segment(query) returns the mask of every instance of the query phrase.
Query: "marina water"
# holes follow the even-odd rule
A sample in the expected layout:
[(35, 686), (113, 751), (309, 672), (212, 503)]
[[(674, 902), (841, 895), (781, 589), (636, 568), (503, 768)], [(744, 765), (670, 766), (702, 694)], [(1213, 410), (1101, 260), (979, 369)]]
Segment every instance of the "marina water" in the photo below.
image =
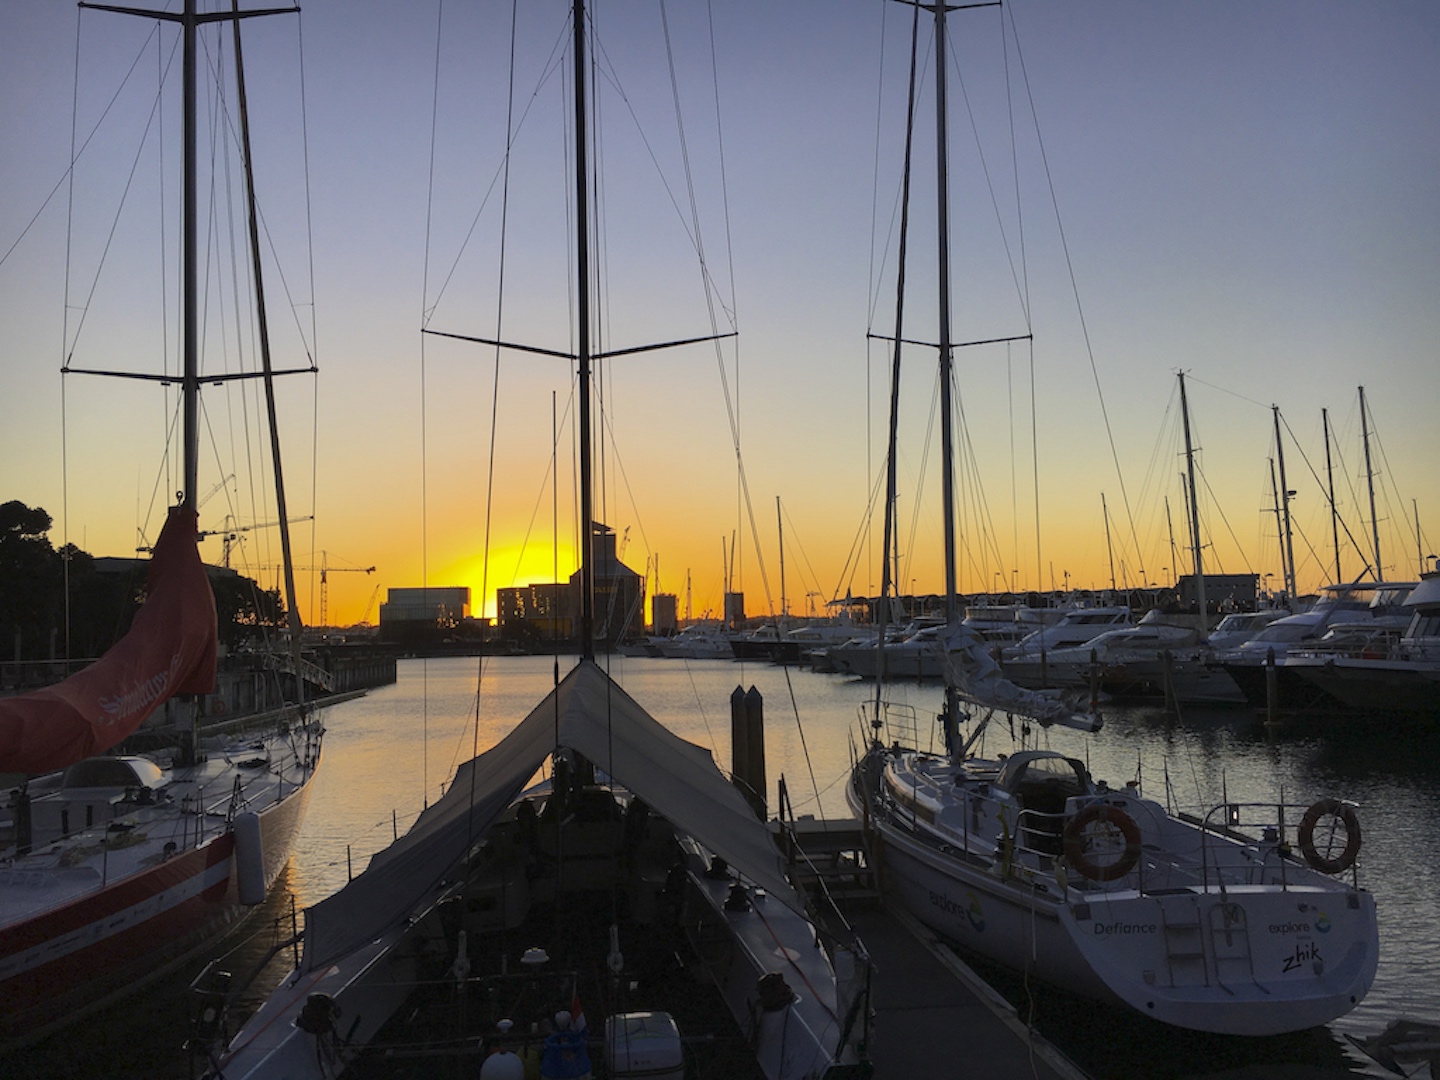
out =
[[(1304, 806), (1325, 794), (1356, 801), (1364, 837), (1359, 881), (1377, 897), (1381, 947), (1379, 969), (1371, 993), (1354, 1012), (1318, 1032), (1261, 1040), (1178, 1034), (1143, 1018), (1107, 1013), (994, 970), (980, 968), (1040, 1029), (1095, 1077), (1263, 1076), (1267, 1067), (1293, 1063), (1303, 1070), (1287, 1076), (1387, 1075), (1347, 1047), (1343, 1035), (1375, 1035), (1397, 1016), (1440, 1021), (1440, 983), (1434, 976), (1440, 956), (1440, 733), (1358, 720), (1267, 726), (1250, 710), (1186, 711), (1177, 718), (1158, 709), (1110, 708), (1100, 734), (1031, 729), (992, 724), (982, 751), (990, 756), (1020, 748), (1020, 740), (1073, 755), (1114, 786), (1138, 778), (1147, 796), (1201, 813), (1222, 801), (1283, 801)], [(230, 969), (242, 973), (290, 926), (291, 898), (301, 909), (333, 893), (440, 795), (458, 763), (494, 744), (538, 703), (554, 682), (554, 658), (530, 657), (412, 659), (401, 661), (397, 683), (327, 710), (324, 758), (288, 872), (242, 932), (216, 947)], [(872, 683), (766, 664), (614, 657), (604, 661), (627, 692), (677, 734), (709, 749), (723, 768), (730, 764), (730, 696), (737, 686), (758, 688), (765, 701), (767, 774), (771, 809), (782, 774), (796, 815), (846, 816), (844, 790), (853, 741), (861, 737), (860, 709), (875, 696)], [(187, 985), (198, 964), (125, 1005), (108, 1011), (0, 1066), (2, 1075), (186, 1077)], [(933, 719), (942, 699), (939, 685), (911, 683), (886, 688), (895, 715), (912, 712), (922, 739), (940, 735)], [(254, 1005), (292, 961), (288, 951), (274, 961), (245, 1005)]]

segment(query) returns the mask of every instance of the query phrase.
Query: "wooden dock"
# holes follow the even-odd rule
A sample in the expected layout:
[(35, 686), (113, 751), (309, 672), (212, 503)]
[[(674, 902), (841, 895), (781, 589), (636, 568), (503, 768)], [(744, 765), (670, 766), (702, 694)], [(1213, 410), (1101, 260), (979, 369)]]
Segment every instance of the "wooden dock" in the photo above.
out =
[(877, 1080), (904, 1080), (918, 1076), (930, 1080), (982, 1076), (992, 1080), (1089, 1080), (1084, 1072), (1020, 1019), (1015, 1009), (930, 931), (906, 913), (884, 907), (866, 857), (861, 829), (857, 820), (801, 818), (792, 823), (788, 834), (772, 823), (780, 847), (819, 911), (836, 910), (864, 943), (873, 964), (872, 1000), (874, 1020), (871, 1056)]

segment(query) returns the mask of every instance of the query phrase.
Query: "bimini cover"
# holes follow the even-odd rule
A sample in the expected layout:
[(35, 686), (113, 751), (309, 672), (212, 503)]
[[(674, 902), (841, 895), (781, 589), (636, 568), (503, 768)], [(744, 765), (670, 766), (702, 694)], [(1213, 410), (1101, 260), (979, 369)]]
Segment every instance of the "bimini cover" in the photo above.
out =
[(501, 743), (459, 768), (444, 797), (424, 812), (406, 835), (372, 858), (366, 870), (333, 896), (307, 911), (304, 968), (317, 969), (366, 944), (405, 919), (451, 873), (468, 850), (523, 789), (558, 745), (578, 752), (640, 798), (675, 827), (727, 861), (739, 873), (797, 911), (804, 907), (785, 877), (783, 862), (766, 828), (737, 789), (721, 774), (709, 752), (667, 731), (592, 661), (582, 661)]
[(211, 693), (216, 682), (217, 618), (213, 591), (198, 552), (196, 511), (179, 505), (171, 509), (154, 549), (147, 576), (147, 595), (128, 632), (99, 659), (63, 682), (27, 694), (0, 699), (0, 772), (41, 773), (62, 768), (115, 746), (132, 732), (163, 702), (179, 693)]

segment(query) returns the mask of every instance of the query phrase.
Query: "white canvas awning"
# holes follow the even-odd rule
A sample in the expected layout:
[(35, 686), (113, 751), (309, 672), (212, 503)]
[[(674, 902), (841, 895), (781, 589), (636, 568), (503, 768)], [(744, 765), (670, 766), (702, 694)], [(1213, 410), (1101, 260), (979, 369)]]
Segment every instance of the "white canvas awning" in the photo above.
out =
[(445, 796), (423, 813), (406, 835), (373, 857), (367, 869), (336, 894), (307, 910), (304, 968), (315, 969), (376, 938), (405, 919), (458, 864), (558, 746), (578, 752), (651, 807), (675, 827), (727, 861), (736, 872), (799, 912), (802, 902), (784, 877), (784, 864), (766, 828), (737, 789), (719, 771), (710, 752), (676, 736), (654, 719), (592, 661), (583, 661), (501, 743), (459, 768)]

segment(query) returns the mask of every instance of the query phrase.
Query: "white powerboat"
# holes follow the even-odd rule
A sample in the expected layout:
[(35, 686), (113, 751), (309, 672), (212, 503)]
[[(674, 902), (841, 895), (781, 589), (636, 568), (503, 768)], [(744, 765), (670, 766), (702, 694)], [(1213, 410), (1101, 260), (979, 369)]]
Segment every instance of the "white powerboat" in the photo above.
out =
[(1440, 716), (1440, 572), (1425, 573), (1403, 605), (1412, 613), (1405, 630), (1332, 637), (1328, 635), (1302, 648), (1292, 648), (1285, 657), (1285, 673), (1309, 683), (1349, 711), (1391, 715)]

